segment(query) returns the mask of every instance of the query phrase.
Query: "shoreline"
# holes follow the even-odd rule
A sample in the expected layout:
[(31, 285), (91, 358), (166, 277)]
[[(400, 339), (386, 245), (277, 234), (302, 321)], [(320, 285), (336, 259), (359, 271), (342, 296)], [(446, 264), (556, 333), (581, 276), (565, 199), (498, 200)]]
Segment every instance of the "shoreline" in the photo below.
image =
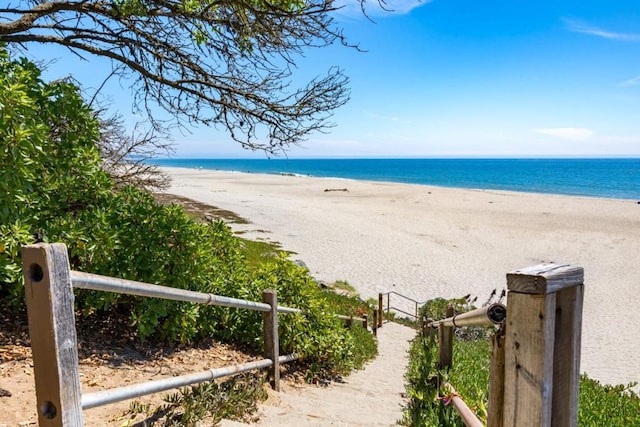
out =
[[(640, 237), (640, 207), (630, 199), (620, 199), (514, 192), (502, 190), (479, 190), (383, 182), (175, 168), (161, 168), (174, 179), (167, 191), (235, 212), (251, 223), (230, 226), (244, 237), (278, 242), (305, 262), (313, 276), (324, 281), (346, 280), (365, 298), (377, 298), (377, 293), (394, 290), (421, 301), (437, 297), (458, 297), (470, 293), (484, 301), (492, 290), (506, 288), (506, 272), (549, 261), (579, 265), (585, 269), (585, 296), (581, 371), (605, 383), (626, 383), (640, 379), (640, 367), (635, 361), (640, 345), (635, 329), (640, 322), (640, 297), (636, 291), (640, 275), (640, 258), (636, 247)], [(323, 191), (329, 188), (341, 188), (347, 191)]]
[(604, 198), (640, 200), (640, 180), (636, 177), (640, 167), (640, 159), (628, 158), (490, 158), (483, 159), (469, 158), (408, 158), (290, 159), (277, 159), (159, 159), (155, 164), (166, 167), (191, 168), (200, 170), (229, 171), (324, 178), (341, 178), (382, 182), (439, 186), (447, 188), (457, 188), (497, 190), (533, 193), (569, 195)]
[(171, 171), (185, 171), (241, 174), (257, 176), (263, 175), (269, 177), (274, 176), (296, 178), (308, 178), (317, 180), (346, 181), (360, 182), (372, 184), (386, 184), (425, 187), (444, 190), (450, 189), (457, 190), (477, 191), (482, 192), (508, 193), (544, 196), (554, 196), (576, 198), (581, 198), (603, 200), (614, 200), (628, 202), (635, 204), (640, 205), (640, 199), (636, 198), (614, 197), (597, 196), (591, 195), (547, 192), (524, 191), (495, 188), (449, 186), (434, 184), (412, 183), (396, 181), (391, 181), (353, 178), (326, 176), (321, 176), (284, 172), (259, 172), (235, 170), (215, 169), (161, 166), (155, 165), (161, 170), (167, 172), (171, 176)]

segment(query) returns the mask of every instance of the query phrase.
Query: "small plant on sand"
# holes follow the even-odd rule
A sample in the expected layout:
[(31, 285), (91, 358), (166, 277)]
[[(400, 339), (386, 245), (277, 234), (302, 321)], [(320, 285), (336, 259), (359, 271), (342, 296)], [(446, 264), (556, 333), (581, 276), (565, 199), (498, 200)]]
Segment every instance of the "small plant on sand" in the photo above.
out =
[[(249, 374), (241, 374), (221, 382), (209, 382), (191, 387), (186, 387), (174, 393), (168, 394), (162, 397), (166, 404), (154, 409), (149, 405), (144, 405), (134, 402), (130, 405), (129, 418), (122, 426), (135, 426), (194, 427), (204, 422), (208, 425), (216, 425), (223, 419), (243, 421), (249, 421), (257, 409), (257, 402), (267, 399), (267, 394), (263, 387), (264, 379), (261, 375)], [(140, 421), (140, 415), (145, 419)]]

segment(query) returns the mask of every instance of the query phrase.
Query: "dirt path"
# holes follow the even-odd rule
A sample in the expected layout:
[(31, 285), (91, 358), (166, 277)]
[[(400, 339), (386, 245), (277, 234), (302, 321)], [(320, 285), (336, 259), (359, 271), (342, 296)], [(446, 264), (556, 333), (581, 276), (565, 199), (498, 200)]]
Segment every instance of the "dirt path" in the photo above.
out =
[[(378, 330), (379, 353), (378, 357), (361, 370), (345, 378), (343, 383), (333, 383), (327, 387), (283, 385), (281, 393), (271, 392), (268, 400), (262, 404), (258, 414), (259, 420), (255, 425), (264, 426), (392, 426), (401, 418), (404, 388), (404, 375), (408, 359), (407, 352), (411, 341), (416, 334), (416, 330), (394, 323), (388, 323)], [(246, 425), (224, 420), (220, 426), (226, 427)]]

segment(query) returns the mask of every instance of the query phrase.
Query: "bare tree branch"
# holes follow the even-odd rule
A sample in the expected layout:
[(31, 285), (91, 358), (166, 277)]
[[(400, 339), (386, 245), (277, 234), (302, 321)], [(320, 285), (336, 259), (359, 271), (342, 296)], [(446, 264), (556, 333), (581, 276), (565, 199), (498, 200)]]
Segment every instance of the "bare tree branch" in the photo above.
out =
[(123, 118), (119, 115), (105, 117), (106, 111), (101, 109), (97, 113), (100, 123), (101, 134), (99, 144), (100, 153), (103, 160), (102, 167), (110, 176), (116, 187), (131, 185), (149, 190), (156, 190), (168, 188), (170, 178), (157, 167), (147, 162), (161, 154), (167, 155), (172, 153), (171, 141), (164, 135), (160, 135), (153, 129), (145, 129), (140, 125), (136, 126), (129, 137), (126, 132)]
[(249, 149), (259, 149), (274, 153), (304, 141), (311, 132), (325, 131), (333, 125), (329, 121), (333, 111), (349, 99), (348, 80), (339, 68), (333, 67), (301, 87), (291, 87), (296, 58), (308, 48), (327, 46), (336, 42), (349, 46), (340, 29), (335, 26), (331, 14), (336, 8), (331, 0), (138, 0), (91, 0), (75, 1), (21, 0), (18, 7), (0, 8), (0, 41), (24, 46), (29, 43), (59, 44), (84, 57), (88, 54), (109, 58), (119, 76), (133, 76), (134, 107), (148, 114), (153, 125), (161, 127), (152, 114), (156, 104), (171, 113), (179, 125), (223, 125), (233, 139)]

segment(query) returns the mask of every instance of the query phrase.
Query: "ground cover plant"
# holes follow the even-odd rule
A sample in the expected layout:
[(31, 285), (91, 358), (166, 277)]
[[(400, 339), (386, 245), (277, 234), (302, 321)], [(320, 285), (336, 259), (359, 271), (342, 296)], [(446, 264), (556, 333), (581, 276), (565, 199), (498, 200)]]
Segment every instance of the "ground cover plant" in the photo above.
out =
[[(453, 365), (449, 370), (438, 370), (438, 341), (422, 333), (418, 334), (411, 347), (409, 364), (405, 377), (407, 394), (409, 399), (401, 421), (401, 425), (414, 426), (428, 426), (461, 427), (465, 425), (453, 406), (448, 403), (448, 392), (438, 387), (438, 376), (453, 385), (457, 392), (482, 421), (486, 422), (487, 412), (490, 351), (487, 328), (484, 333), (456, 334), (453, 351)], [(635, 425), (640, 425), (640, 396), (633, 389), (638, 384), (618, 385), (603, 385), (583, 374), (580, 379), (580, 387), (578, 417), (578, 425), (586, 427), (605, 426), (619, 427)], [(458, 312), (471, 309), (465, 299), (447, 300), (439, 298), (428, 302), (420, 310), (432, 319), (445, 318), (444, 311), (447, 305), (452, 304)]]
[[(337, 306), (330, 301), (305, 268), (298, 266), (278, 251), (258, 249), (237, 238), (222, 220), (195, 221), (179, 204), (158, 204), (151, 193), (129, 186), (116, 188), (102, 168), (97, 143), (100, 137), (99, 121), (84, 101), (78, 88), (68, 81), (43, 82), (38, 67), (23, 58), (14, 60), (0, 44), (0, 298), (10, 303), (17, 316), (24, 316), (24, 298), (19, 247), (36, 242), (63, 242), (68, 246), (71, 269), (256, 301), (262, 299), (262, 291), (269, 288), (278, 290), (279, 304), (303, 309), (307, 315), (288, 315), (281, 318), (281, 354), (297, 352), (323, 372), (344, 373), (359, 367), (375, 354), (374, 338), (356, 328), (348, 329), (334, 316), (338, 310), (352, 309), (352, 304)], [(76, 291), (76, 301), (79, 324), (90, 325), (103, 316), (117, 315), (130, 317), (121, 334), (135, 340), (166, 345), (193, 343), (211, 337), (244, 345), (256, 352), (262, 347), (261, 313), (91, 291)], [(339, 314), (357, 315), (356, 311)]]
[(204, 424), (211, 425), (216, 425), (224, 419), (251, 422), (251, 416), (257, 409), (257, 402), (267, 399), (267, 394), (263, 387), (264, 379), (262, 374), (245, 373), (219, 382), (209, 382), (190, 387), (183, 388), (163, 396), (164, 404), (155, 408), (150, 405), (145, 405), (135, 402), (130, 405), (129, 418), (121, 425), (125, 427), (141, 426), (140, 422), (136, 421), (142, 414), (145, 426), (154, 425), (168, 427), (193, 427)]

